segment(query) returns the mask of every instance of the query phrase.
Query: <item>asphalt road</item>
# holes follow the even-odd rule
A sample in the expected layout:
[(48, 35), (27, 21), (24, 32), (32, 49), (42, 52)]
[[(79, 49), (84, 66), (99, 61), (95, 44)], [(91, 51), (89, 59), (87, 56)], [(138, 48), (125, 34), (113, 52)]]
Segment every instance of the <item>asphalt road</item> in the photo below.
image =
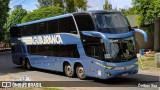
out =
[[(19, 66), (16, 65), (12, 63), (11, 54), (10, 52), (0, 52), (0, 81), (5, 81), (9, 80), (10, 81), (14, 81), (21, 80), (23, 76), (25, 76), (29, 77), (29, 80), (34, 81), (50, 81), (46, 83), (48, 83), (53, 85), (53, 87), (57, 87), (66, 90), (118, 90), (116, 89), (121, 90), (160, 90), (160, 89), (156, 88), (153, 88), (154, 85), (155, 87), (160, 84), (159, 81), (159, 76), (157, 75), (150, 75), (142, 73), (141, 72), (137, 74), (131, 76), (115, 78), (113, 79), (102, 80), (93, 78), (89, 78), (86, 80), (80, 80), (77, 78), (71, 78), (67, 77), (62, 73), (50, 71), (37, 69), (29, 70), (23, 69)], [(152, 87), (144, 88), (144, 87), (148, 87), (146, 86), (152, 86)], [(140, 86), (142, 87), (138, 87), (138, 85)], [(55, 82), (51, 82), (52, 81), (53, 81)], [(52, 84), (54, 83), (54, 85)]]

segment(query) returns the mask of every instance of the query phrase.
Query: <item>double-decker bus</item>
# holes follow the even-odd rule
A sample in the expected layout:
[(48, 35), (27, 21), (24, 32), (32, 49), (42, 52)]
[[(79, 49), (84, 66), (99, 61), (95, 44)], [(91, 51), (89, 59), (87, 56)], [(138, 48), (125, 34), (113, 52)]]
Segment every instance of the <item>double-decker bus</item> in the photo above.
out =
[(106, 79), (110, 78), (130, 75), (138, 72), (138, 60), (136, 54), (135, 41), (134, 32), (141, 32), (144, 36), (144, 40), (147, 41), (147, 34), (143, 30), (137, 29), (132, 29), (127, 19), (121, 12), (109, 10), (108, 11), (100, 10), (96, 10), (98, 11), (93, 11), (79, 12), (62, 15), (48, 18), (40, 20), (33, 21), (13, 26), (10, 29), (11, 41), (12, 59), (14, 64), (21, 65), (25, 68), (31, 69), (32, 67), (37, 68), (56, 71), (60, 72), (64, 72), (67, 76), (72, 77), (76, 75), (79, 79), (84, 79), (87, 77), (93, 77), (102, 79)]

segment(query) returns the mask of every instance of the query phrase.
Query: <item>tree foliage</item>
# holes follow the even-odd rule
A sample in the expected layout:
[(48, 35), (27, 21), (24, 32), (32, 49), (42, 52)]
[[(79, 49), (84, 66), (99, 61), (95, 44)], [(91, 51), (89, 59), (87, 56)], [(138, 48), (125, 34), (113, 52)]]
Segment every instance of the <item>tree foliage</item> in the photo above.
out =
[(136, 9), (136, 11), (139, 15), (138, 20), (137, 18), (139, 26), (141, 26), (145, 24), (153, 24), (154, 23), (156, 19), (160, 18), (160, 0), (134, 0), (132, 1), (134, 6)]
[(70, 12), (74, 12), (80, 10), (81, 11), (85, 11), (87, 8), (87, 0), (38, 0), (39, 6), (41, 8), (46, 7), (57, 6), (57, 5), (64, 9), (65, 10), (70, 13)]
[(106, 4), (104, 6), (104, 10), (111, 10), (112, 9), (111, 6), (112, 5)]
[(112, 9), (112, 5), (108, 3), (108, 0), (106, 0), (104, 6), (103, 5), (104, 10), (111, 10)]
[(41, 8), (48, 7), (55, 6), (59, 5), (60, 7), (64, 8), (63, 0), (38, 0), (39, 6)]
[(58, 15), (64, 14), (67, 12), (65, 11), (60, 7), (58, 6), (54, 6), (52, 7), (47, 7), (41, 8), (32, 12), (28, 13), (22, 20), (23, 24), (25, 22), (34, 21), (32, 20), (37, 20), (49, 17), (57, 16)]
[(3, 27), (5, 23), (7, 20), (9, 8), (8, 5), (10, 0), (0, 0), (0, 42), (4, 39), (5, 29)]
[(74, 3), (77, 9), (77, 10), (86, 11), (88, 6), (87, 5), (87, 0), (74, 0)]
[(132, 7), (128, 9), (121, 9), (121, 12), (126, 16), (130, 15), (137, 14), (137, 12), (135, 12), (135, 8), (133, 7)]
[(21, 8), (22, 9), (19, 9), (13, 10), (9, 16), (9, 17), (6, 24), (7, 24), (8, 27), (18, 24), (20, 24), (23, 18), (23, 17), (27, 15), (27, 11), (26, 10)]
[(6, 23), (5, 24), (5, 30), (6, 28), (5, 32), (5, 36), (3, 41), (7, 43), (9, 42), (9, 31), (10, 27), (14, 25), (22, 23), (21, 22), (21, 21), (26, 14), (27, 16), (27, 11), (24, 9), (15, 9), (17, 10), (13, 10), (9, 16)]
[(75, 12), (76, 11), (76, 7), (74, 1), (75, 0), (66, 0), (66, 2), (64, 2), (65, 4), (66, 5), (64, 9), (68, 12), (70, 13), (71, 12)]

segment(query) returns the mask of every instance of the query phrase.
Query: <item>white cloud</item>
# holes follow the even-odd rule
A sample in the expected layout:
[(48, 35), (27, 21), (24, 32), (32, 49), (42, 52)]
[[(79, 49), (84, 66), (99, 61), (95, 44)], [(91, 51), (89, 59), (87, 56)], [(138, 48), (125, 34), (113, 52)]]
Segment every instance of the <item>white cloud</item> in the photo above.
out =
[[(131, 6), (132, 0), (108, 0), (110, 4), (112, 4), (113, 9), (117, 7), (118, 9), (121, 8), (126, 8), (126, 9), (132, 6), (132, 4)], [(90, 10), (103, 10), (103, 6), (105, 2), (105, 0), (88, 0), (88, 5), (91, 6), (87, 9)]]
[(88, 0), (88, 6), (89, 6), (88, 10), (103, 10), (104, 0)]
[(120, 8), (128, 8), (132, 6), (132, 4), (131, 6), (132, 0), (109, 0), (109, 1), (112, 5), (113, 8), (117, 8), (116, 7), (119, 9)]
[(36, 9), (37, 9), (36, 4), (38, 4), (37, 0), (25, 0), (27, 1), (21, 0), (11, 0), (9, 6), (12, 10), (14, 6), (17, 5), (22, 4), (22, 7), (28, 11), (32, 11)]

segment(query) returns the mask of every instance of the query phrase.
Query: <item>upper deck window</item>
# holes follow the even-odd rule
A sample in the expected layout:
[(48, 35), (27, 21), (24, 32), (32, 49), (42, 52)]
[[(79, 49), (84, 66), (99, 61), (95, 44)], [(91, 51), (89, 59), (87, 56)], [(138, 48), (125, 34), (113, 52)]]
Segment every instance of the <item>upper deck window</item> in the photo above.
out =
[(47, 34), (48, 33), (47, 30), (47, 22), (40, 22), (42, 23), (38, 23), (38, 31), (37, 29), (38, 33), (39, 34)]
[(79, 15), (74, 15), (75, 19), (77, 23), (77, 25), (79, 29), (79, 31), (94, 31), (95, 29), (93, 21), (90, 15), (81, 14)]
[(75, 24), (73, 19), (70, 15), (70, 17), (67, 17), (59, 19), (59, 33), (72, 33), (77, 34), (77, 32)]
[(95, 14), (94, 16), (96, 21), (96, 25), (98, 29), (98, 31), (106, 33), (122, 33), (130, 31), (130, 26), (128, 22), (128, 21), (125, 16), (124, 17), (121, 13), (117, 13), (113, 12), (115, 13), (109, 13)]
[(11, 27), (10, 29), (10, 33), (11, 37), (21, 37), (21, 32), (20, 27), (19, 29), (16, 25), (15, 27)]
[(52, 20), (48, 21), (48, 33), (50, 34), (54, 33), (58, 33), (58, 20), (56, 19), (54, 20)]

